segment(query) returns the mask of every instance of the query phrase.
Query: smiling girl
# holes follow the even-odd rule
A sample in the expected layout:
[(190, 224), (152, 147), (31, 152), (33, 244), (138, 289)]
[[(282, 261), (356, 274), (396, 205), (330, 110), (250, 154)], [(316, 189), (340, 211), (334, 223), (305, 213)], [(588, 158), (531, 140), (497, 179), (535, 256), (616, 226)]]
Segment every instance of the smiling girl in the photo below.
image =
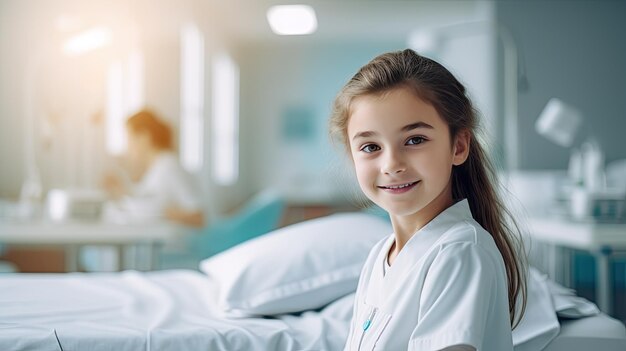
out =
[(394, 233), (373, 247), (362, 271), (357, 290), (353, 317), (345, 350), (485, 350), (504, 351), (513, 349), (511, 331), (523, 313), (526, 294), (525, 267), (514, 223), (496, 192), (493, 169), (477, 137), (477, 115), (463, 85), (443, 66), (410, 50), (380, 55), (359, 70), (336, 97), (330, 123), (332, 137), (344, 144), (352, 160), (360, 188), (368, 198), (389, 213)]

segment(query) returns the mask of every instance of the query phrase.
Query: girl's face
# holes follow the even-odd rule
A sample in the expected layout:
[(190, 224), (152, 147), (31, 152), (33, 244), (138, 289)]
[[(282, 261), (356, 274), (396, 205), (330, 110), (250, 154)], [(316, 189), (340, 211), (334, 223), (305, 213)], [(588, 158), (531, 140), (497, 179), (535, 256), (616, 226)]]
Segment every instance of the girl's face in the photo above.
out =
[(351, 153), (360, 187), (369, 199), (395, 216), (410, 216), (419, 213), (430, 205), (438, 207), (452, 205), (452, 195), (450, 183), (452, 166), (462, 164), (467, 157), (469, 138), (467, 133), (460, 133), (454, 144), (451, 143), (448, 126), (439, 115), (434, 107), (420, 98), (406, 87), (400, 87), (381, 95), (368, 95), (359, 97), (354, 100), (347, 130)]

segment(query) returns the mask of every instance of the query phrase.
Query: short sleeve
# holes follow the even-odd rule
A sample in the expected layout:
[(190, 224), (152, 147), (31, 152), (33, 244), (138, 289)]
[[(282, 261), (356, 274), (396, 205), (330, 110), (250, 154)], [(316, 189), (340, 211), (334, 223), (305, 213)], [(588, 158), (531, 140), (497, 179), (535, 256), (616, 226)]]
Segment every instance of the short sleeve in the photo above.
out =
[(472, 346), (478, 350), (482, 350), (482, 343), (489, 318), (489, 314), (493, 312), (496, 293), (503, 293), (498, 291), (496, 263), (486, 250), (474, 243), (463, 242), (447, 245), (442, 247), (432, 263), (425, 279), (421, 296), (418, 320), (418, 324), (413, 331), (409, 343), (409, 350), (440, 350), (450, 346), (463, 344)]

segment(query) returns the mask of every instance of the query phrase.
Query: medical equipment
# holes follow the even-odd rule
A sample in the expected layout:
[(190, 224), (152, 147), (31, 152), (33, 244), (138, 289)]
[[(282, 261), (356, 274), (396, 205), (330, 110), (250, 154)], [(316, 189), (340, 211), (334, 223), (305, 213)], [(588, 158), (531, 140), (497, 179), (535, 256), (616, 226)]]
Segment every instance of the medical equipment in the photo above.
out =
[(621, 222), (626, 220), (626, 191), (618, 188), (607, 188), (600, 190), (590, 190), (581, 187), (573, 188), (570, 199), (570, 212), (572, 217), (577, 220), (601, 222)]
[(75, 220), (96, 220), (100, 219), (104, 202), (106, 198), (103, 192), (91, 189), (53, 189), (48, 192), (46, 204), (46, 214), (47, 218), (54, 221)]
[(561, 146), (568, 147), (572, 145), (578, 129), (583, 119), (580, 111), (558, 99), (551, 98), (541, 113), (535, 124), (536, 131), (541, 135)]
[[(585, 141), (577, 148), (572, 148), (568, 168), (568, 174), (570, 183), (568, 188), (569, 214), (573, 219), (584, 221), (607, 222), (617, 222), (626, 220), (626, 190), (617, 188), (608, 188), (604, 165), (604, 154), (598, 141), (592, 137), (586, 137)], [(572, 147), (583, 120), (582, 112), (576, 108), (556, 98), (551, 98), (536, 121), (535, 128), (540, 135), (563, 147)]]

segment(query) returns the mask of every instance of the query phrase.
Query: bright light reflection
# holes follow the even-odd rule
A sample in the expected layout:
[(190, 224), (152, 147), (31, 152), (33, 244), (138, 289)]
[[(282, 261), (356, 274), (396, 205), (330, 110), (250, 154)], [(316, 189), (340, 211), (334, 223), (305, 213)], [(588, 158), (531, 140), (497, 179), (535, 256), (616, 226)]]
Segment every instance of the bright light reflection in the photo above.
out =
[(67, 54), (72, 56), (81, 54), (107, 45), (111, 40), (112, 35), (110, 29), (105, 27), (95, 27), (79, 34), (67, 40), (63, 47), (63, 51)]
[(315, 12), (311, 6), (305, 5), (278, 5), (270, 8), (267, 12), (267, 19), (273, 32), (279, 35), (303, 35), (310, 34), (316, 31), (317, 27), (317, 20)]

